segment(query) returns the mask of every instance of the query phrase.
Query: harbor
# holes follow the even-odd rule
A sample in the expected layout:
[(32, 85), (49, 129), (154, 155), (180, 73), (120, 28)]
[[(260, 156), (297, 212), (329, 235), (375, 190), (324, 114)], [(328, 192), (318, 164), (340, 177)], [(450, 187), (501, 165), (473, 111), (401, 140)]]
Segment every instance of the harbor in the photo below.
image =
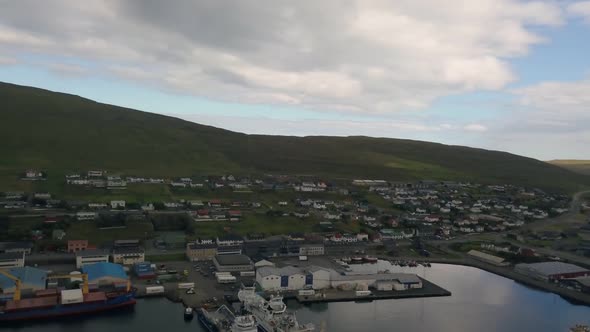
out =
[[(453, 296), (365, 302), (344, 302), (299, 304), (295, 299), (286, 299), (287, 308), (296, 312), (299, 321), (312, 323), (319, 329), (323, 323), (327, 331), (352, 332), (366, 330), (382, 331), (389, 330), (453, 332), (460, 330), (469, 330), (485, 332), (505, 331), (510, 332), (530, 331), (545, 332), (566, 332), (576, 324), (590, 324), (590, 308), (572, 304), (551, 293), (541, 292), (497, 275), (471, 267), (433, 263), (430, 269), (418, 267), (417, 272), (427, 271), (429, 279), (452, 292)], [(151, 331), (200, 332), (205, 331), (196, 317), (188, 322), (183, 319), (184, 310), (181, 304), (173, 304), (163, 297), (138, 298), (135, 308), (129, 311), (107, 313), (90, 316), (77, 316), (67, 320), (35, 322), (24, 322), (15, 326), (3, 326), (2, 331), (35, 332), (42, 328), (47, 332), (74, 332), (83, 330), (89, 332), (126, 330), (130, 332)], [(463, 317), (460, 324), (454, 319), (458, 314)]]

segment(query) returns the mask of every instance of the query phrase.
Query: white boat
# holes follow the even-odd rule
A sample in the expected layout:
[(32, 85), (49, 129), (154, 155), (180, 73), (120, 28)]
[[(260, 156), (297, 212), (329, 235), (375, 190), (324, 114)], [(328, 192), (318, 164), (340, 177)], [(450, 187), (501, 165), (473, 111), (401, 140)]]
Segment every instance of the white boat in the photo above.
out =
[(231, 310), (224, 305), (215, 311), (210, 312), (202, 308), (197, 311), (198, 318), (202, 326), (209, 332), (256, 332), (260, 329), (258, 329), (256, 320), (253, 315), (249, 315), (235, 316)]
[(282, 296), (271, 296), (269, 302), (255, 292), (254, 288), (244, 288), (238, 292), (238, 298), (243, 305), (245, 310), (249, 312), (255, 317), (258, 324), (258, 330), (264, 332), (311, 332), (316, 330), (314, 324), (300, 324), (297, 320), (295, 314), (287, 311), (287, 307), (283, 300)]

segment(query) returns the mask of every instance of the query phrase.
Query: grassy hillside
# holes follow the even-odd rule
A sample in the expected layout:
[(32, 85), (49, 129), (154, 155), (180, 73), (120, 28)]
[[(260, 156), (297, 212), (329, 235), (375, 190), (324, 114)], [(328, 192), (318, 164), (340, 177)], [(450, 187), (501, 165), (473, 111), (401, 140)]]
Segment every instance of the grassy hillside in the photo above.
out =
[(457, 179), (539, 186), (550, 189), (574, 190), (589, 183), (589, 178), (543, 162), (502, 152), (408, 140), (361, 137), (299, 137), (247, 135), (193, 123), (174, 118), (98, 103), (81, 97), (32, 88), (0, 83), (0, 99), (2, 103), (0, 127), (0, 140), (2, 144), (2, 155), (0, 159), (0, 186), (9, 189), (18, 183), (16, 174), (28, 168), (42, 169), (49, 172), (48, 187), (63, 180), (62, 175), (68, 172), (92, 169), (103, 169), (137, 175), (178, 176), (231, 173), (243, 174), (269, 172), (340, 177), (382, 178), (390, 180), (441, 179)]
[(551, 163), (551, 164), (562, 167), (571, 171), (586, 175), (590, 175), (590, 160), (553, 160), (548, 162)]

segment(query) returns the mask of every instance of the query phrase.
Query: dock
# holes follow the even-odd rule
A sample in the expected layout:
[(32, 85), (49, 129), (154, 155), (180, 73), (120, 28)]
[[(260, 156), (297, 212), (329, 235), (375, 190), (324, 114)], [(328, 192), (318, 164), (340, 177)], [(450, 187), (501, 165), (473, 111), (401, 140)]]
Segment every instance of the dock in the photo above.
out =
[(333, 289), (324, 290), (319, 292), (314, 295), (306, 296), (296, 295), (295, 298), (298, 302), (303, 303), (332, 302), (365, 301), (392, 299), (423, 298), (430, 297), (437, 297), (452, 296), (451, 292), (431, 282), (419, 277), (422, 281), (424, 287), (417, 289), (411, 289), (400, 291), (372, 291), (371, 295), (365, 296), (356, 296), (356, 291), (345, 291)]

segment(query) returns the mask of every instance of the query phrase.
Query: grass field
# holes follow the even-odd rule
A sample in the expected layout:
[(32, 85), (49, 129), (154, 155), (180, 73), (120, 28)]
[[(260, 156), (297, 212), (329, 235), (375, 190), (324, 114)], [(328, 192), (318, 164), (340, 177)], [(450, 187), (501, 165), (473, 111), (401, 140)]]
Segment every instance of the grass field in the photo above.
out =
[(133, 239), (146, 239), (152, 237), (154, 232), (152, 223), (146, 222), (137, 222), (133, 221), (126, 223), (125, 227), (121, 228), (105, 229), (101, 229), (97, 228), (96, 224), (92, 222), (83, 222), (73, 223), (66, 231), (66, 240), (88, 239), (91, 244), (99, 246), (105, 244), (111, 244), (114, 240)]
[(590, 160), (553, 160), (548, 162), (552, 164), (556, 165), (574, 172), (579, 173), (585, 175), (590, 175)]
[[(171, 177), (213, 174), (253, 175), (266, 173), (303, 174), (329, 178), (381, 178), (392, 181), (410, 181), (422, 179), (459, 180), (489, 183), (507, 183), (565, 191), (574, 191), (590, 185), (590, 178), (541, 161), (502, 152), (408, 140), (362, 137), (302, 137), (247, 135), (193, 123), (174, 118), (98, 103), (75, 96), (8, 84), (0, 83), (0, 98), (3, 104), (0, 131), (3, 155), (0, 159), (0, 186), (5, 190), (28, 190), (32, 186), (73, 197), (77, 195), (59, 187), (64, 174), (92, 169), (102, 169), (117, 173), (141, 176)], [(47, 182), (40, 184), (23, 183), (17, 179), (18, 173), (30, 168), (47, 171), (49, 175)], [(168, 192), (154, 192), (140, 188), (137, 192), (129, 191), (127, 195), (137, 195), (142, 199), (166, 196)]]

